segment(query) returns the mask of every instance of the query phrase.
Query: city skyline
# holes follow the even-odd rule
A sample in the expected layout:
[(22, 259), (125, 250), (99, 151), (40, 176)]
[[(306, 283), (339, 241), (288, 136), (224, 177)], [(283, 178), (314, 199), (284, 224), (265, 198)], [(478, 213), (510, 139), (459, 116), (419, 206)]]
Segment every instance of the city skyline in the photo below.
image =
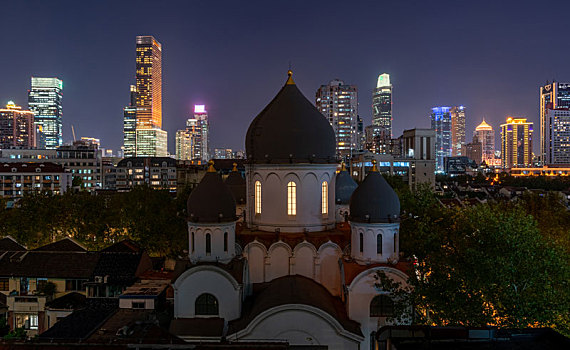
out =
[[(181, 127), (194, 104), (210, 105), (213, 146), (242, 149), (246, 125), (259, 111), (256, 106), (276, 92), (264, 87), (277, 83), (290, 63), (307, 96), (324, 82), (339, 77), (357, 85), (360, 91), (359, 110), (367, 126), (371, 123), (372, 114), (370, 97), (379, 73), (388, 72), (396, 88), (394, 95), (394, 136), (411, 127), (429, 127), (429, 108), (435, 105), (463, 104), (470, 109), (466, 128), (468, 135), (483, 118), (496, 129), (508, 115), (526, 116), (538, 126), (539, 120), (538, 88), (548, 80), (565, 81), (570, 74), (570, 69), (563, 59), (562, 50), (553, 45), (562, 38), (561, 21), (556, 20), (562, 10), (554, 14), (529, 2), (478, 3), (469, 5), (450, 3), (408, 6), (401, 4), (357, 4), (341, 15), (354, 25), (341, 34), (341, 39), (354, 38), (354, 48), (360, 55), (338, 56), (332, 48), (312, 44), (319, 34), (319, 23), (329, 22), (324, 17), (310, 21), (302, 16), (293, 29), (283, 24), (291, 13), (313, 13), (319, 4), (287, 4), (287, 12), (278, 6), (268, 8), (255, 3), (244, 6), (228, 3), (221, 12), (214, 4), (182, 4), (165, 9), (142, 3), (155, 11), (156, 21), (139, 24), (137, 15), (142, 11), (127, 4), (100, 3), (88, 8), (70, 3), (51, 5), (8, 2), (6, 10), (11, 13), (26, 13), (31, 23), (46, 29), (42, 31), (10, 25), (16, 19), (8, 18), (0, 26), (9, 39), (7, 44), (15, 50), (32, 47), (43, 56), (31, 55), (20, 58), (5, 57), (2, 73), (4, 83), (0, 88), (0, 102), (14, 101), (24, 107), (30, 76), (56, 76), (65, 81), (64, 142), (72, 141), (71, 124), (78, 135), (98, 137), (107, 148), (117, 149), (122, 143), (122, 110), (128, 100), (129, 86), (134, 80), (134, 36), (153, 35), (164, 45), (163, 127), (172, 135)], [(455, 50), (442, 57), (438, 52), (458, 40), (471, 43), (463, 50)], [(54, 31), (46, 23), (61, 22), (61, 38), (55, 46), (48, 43)], [(393, 15), (384, 19), (381, 28), (375, 29), (375, 14), (380, 9)], [(269, 16), (271, 20), (252, 24), (233, 13), (262, 18)], [(201, 22), (183, 20), (188, 9), (200, 14)], [(538, 30), (547, 24), (554, 26), (551, 37), (543, 38)], [(236, 54), (229, 62), (220, 50), (220, 43)], [(104, 100), (105, 113), (84, 106)], [(545, 60), (538, 53), (549, 47), (553, 59)], [(454, 19), (450, 14), (456, 11), (469, 12), (469, 16)], [(413, 23), (408, 13), (426, 13)], [(520, 17), (534, 19), (524, 27), (518, 23)], [(102, 20), (110, 30), (103, 32), (97, 31)], [(174, 152), (174, 137), (168, 139), (170, 153)], [(128, 10), (133, 12), (133, 16), (112, 16)], [(444, 25), (432, 20), (440, 17), (449, 18)], [(529, 49), (527, 42), (532, 42), (532, 55), (521, 55)], [(482, 19), (488, 24), (482, 28), (474, 24)], [(263, 47), (261, 57), (250, 53)], [(72, 13), (77, 15), (75, 19), (62, 21)], [(457, 28), (451, 33), (445, 29), (450, 26)], [(328, 63), (318, 57), (330, 57)], [(381, 30), (387, 34), (380, 39)], [(335, 18), (342, 14), (330, 13)]]

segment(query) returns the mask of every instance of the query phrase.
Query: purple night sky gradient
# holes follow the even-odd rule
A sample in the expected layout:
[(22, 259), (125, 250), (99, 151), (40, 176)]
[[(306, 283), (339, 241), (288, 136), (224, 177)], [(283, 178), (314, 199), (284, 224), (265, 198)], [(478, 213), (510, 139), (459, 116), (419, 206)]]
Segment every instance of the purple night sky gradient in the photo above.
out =
[(313, 103), (316, 89), (336, 77), (359, 87), (359, 112), (368, 125), (371, 120), (371, 93), (379, 73), (389, 72), (393, 85), (394, 136), (399, 136), (404, 128), (429, 127), (430, 108), (439, 105), (465, 105), (467, 109), (467, 141), (471, 141), (472, 132), (483, 117), (495, 128), (498, 140), (498, 126), (508, 115), (526, 116), (535, 123), (534, 149), (538, 150), (539, 112), (538, 88), (547, 80), (570, 81), (568, 1), (424, 1), (129, 1), (9, 1), (2, 2), (0, 73), (0, 105), (12, 100), (25, 107), (31, 76), (56, 76), (64, 80), (64, 141), (71, 141), (71, 124), (78, 135), (101, 138), (103, 147), (116, 149), (122, 145), (122, 110), (129, 100), (129, 85), (135, 82), (135, 35), (153, 35), (163, 44), (163, 128), (169, 132), (169, 150), (174, 153), (174, 133), (184, 126), (194, 104), (206, 104), (210, 116), (212, 147), (244, 148), (245, 133), (250, 122), (274, 96), (284, 83), (290, 61), (299, 87)]

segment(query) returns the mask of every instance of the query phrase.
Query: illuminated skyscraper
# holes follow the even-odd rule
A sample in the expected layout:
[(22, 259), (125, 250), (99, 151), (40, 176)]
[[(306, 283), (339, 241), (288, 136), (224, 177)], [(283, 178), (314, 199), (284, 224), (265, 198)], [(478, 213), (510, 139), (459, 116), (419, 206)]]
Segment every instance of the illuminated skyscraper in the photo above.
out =
[(29, 108), (35, 115), (35, 123), (38, 129), (42, 133), (41, 144), (36, 145), (40, 148), (54, 149), (63, 144), (62, 143), (62, 93), (63, 85), (61, 80), (57, 78), (49, 78), (31, 77), (31, 88), (28, 95), (28, 102)]
[(162, 125), (162, 48), (160, 43), (152, 36), (137, 36), (136, 41), (136, 123), (135, 140), (136, 144), (135, 149), (136, 156), (162, 157), (167, 155), (167, 132), (161, 129)]
[(549, 158), (553, 151), (551, 148), (554, 142), (553, 139), (558, 132), (565, 130), (558, 130), (559, 126), (552, 124), (552, 120), (546, 117), (549, 109), (570, 108), (570, 83), (564, 83), (552, 82), (540, 87), (540, 149), (541, 159), (543, 164), (548, 164), (552, 162), (552, 158)]
[(189, 130), (183, 129), (176, 132), (175, 142), (176, 146), (176, 152), (175, 156), (177, 160), (192, 160), (192, 138)]
[(372, 101), (373, 112), (372, 125), (384, 127), (385, 131), (381, 133), (383, 136), (378, 153), (387, 153), (388, 147), (385, 147), (381, 144), (389, 144), (392, 137), (392, 85), (390, 82), (390, 75), (386, 73), (378, 75), (377, 85), (373, 92)]
[(552, 164), (570, 164), (570, 112), (569, 108), (557, 108), (555, 109), (548, 109), (546, 117), (547, 122), (550, 126), (550, 142), (547, 144), (545, 164), (547, 165)]
[(495, 156), (495, 134), (493, 128), (483, 120), (482, 123), (477, 126), (474, 133), (474, 137), (476, 136), (478, 140), (482, 146), (482, 160), (488, 164), (493, 163)]
[(361, 144), (360, 135), (358, 132), (358, 106), (357, 89), (356, 85), (345, 85), (343, 81), (336, 79), (331, 81), (328, 85), (323, 85), (316, 91), (316, 107), (322, 113), (332, 126), (336, 137), (336, 152), (339, 157), (351, 156), (353, 150), (359, 149)]
[(532, 165), (532, 144), (533, 122), (527, 122), (527, 118), (515, 118), (509, 117), (505, 124), (501, 124), (501, 148), (502, 166), (507, 169), (515, 167), (526, 167)]
[(436, 138), (435, 143), (436, 164), (436, 168), (439, 172), (444, 170), (444, 158), (452, 156), (452, 123), (450, 111), (450, 107), (432, 107), (431, 122), (431, 129), (435, 130), (435, 134)]
[(209, 126), (208, 115), (204, 105), (194, 105), (194, 118), (189, 118), (186, 123), (186, 129), (178, 130), (176, 134), (176, 158), (182, 160), (192, 160), (204, 163), (210, 159), (209, 144)]
[(34, 122), (34, 113), (26, 110), (22, 110), (20, 106), (16, 106), (13, 101), (9, 101), (5, 109), (0, 109), (0, 149), (9, 148), (13, 146), (17, 146), (27, 148), (31, 148), (36, 147), (36, 134)]
[(129, 106), (125, 107), (123, 115), (124, 117), (123, 123), (124, 129), (124, 157), (134, 157), (136, 154), (136, 111), (137, 113), (136, 104), (136, 86), (131, 84), (130, 89), (130, 102)]
[(465, 129), (465, 106), (455, 106), (450, 108), (451, 124), (451, 133), (452, 141), (451, 139), (452, 149), (452, 156), (458, 156), (465, 155), (462, 152), (462, 145), (466, 144)]

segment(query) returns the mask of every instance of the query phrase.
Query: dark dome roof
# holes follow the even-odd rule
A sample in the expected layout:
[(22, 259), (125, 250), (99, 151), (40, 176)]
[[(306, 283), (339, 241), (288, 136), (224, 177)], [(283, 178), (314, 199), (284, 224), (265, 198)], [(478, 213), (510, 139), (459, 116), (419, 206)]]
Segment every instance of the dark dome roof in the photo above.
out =
[(335, 188), (335, 202), (339, 204), (348, 204), (350, 200), (351, 196), (357, 187), (357, 183), (353, 180), (348, 171), (343, 166), (342, 170), (336, 175)]
[(316, 108), (312, 103), (308, 101), (294, 83), (289, 72), (289, 78), (286, 83), (276, 96), (252, 122), (249, 127), (246, 137), (246, 150), (248, 161), (254, 163), (286, 164), (291, 163), (334, 163), (336, 159), (336, 144), (334, 132), (328, 121)]
[(231, 192), (211, 165), (210, 168), (196, 188), (191, 193), (188, 199), (187, 205), (189, 221), (194, 222), (207, 223), (228, 222), (236, 220), (236, 208), (235, 201)]
[(234, 198), (236, 203), (241, 204), (245, 203), (246, 199), (246, 184), (245, 179), (240, 175), (242, 174), (238, 171), (234, 162), (234, 168), (225, 181), (225, 185), (229, 188)]
[(377, 170), (372, 170), (366, 177), (363, 182), (359, 185), (350, 198), (350, 220), (356, 222), (377, 223), (398, 222), (400, 214), (400, 202), (396, 193)]

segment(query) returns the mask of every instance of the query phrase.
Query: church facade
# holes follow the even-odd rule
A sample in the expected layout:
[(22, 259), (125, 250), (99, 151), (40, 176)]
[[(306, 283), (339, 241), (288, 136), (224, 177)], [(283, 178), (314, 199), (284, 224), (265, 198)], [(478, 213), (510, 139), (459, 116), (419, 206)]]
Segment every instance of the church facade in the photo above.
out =
[(329, 123), (298, 89), (289, 71), (288, 80), (276, 96), (251, 123), (246, 136), (247, 161), (245, 179), (235, 170), (224, 182), (211, 164), (207, 173), (188, 198), (188, 259), (177, 266), (179, 272), (174, 283), (174, 318), (170, 331), (188, 341), (285, 341), (292, 345), (323, 345), (331, 349), (370, 349), (373, 335), (395, 311), (389, 293), (378, 288), (375, 276), (380, 270), (396, 281), (406, 283), (406, 264), (399, 262), (399, 198), (375, 167), (360, 185), (356, 184), (344, 166), (339, 167), (335, 154), (335, 136)]

